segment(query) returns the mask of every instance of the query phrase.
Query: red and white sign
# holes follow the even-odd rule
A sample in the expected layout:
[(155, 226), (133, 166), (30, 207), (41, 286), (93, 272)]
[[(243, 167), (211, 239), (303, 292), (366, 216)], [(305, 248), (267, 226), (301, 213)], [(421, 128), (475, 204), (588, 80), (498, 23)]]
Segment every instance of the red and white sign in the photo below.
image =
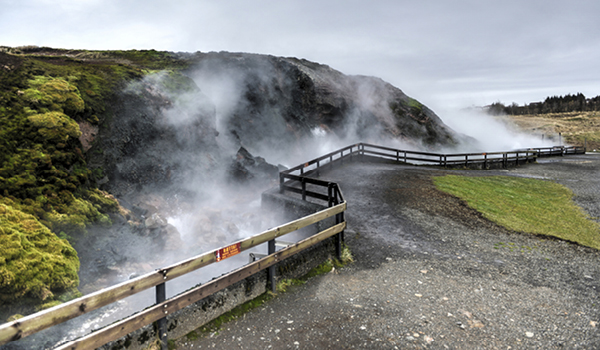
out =
[(241, 252), (241, 242), (240, 244), (239, 242), (234, 244), (215, 251), (216, 261), (218, 262), (222, 260), (238, 254)]

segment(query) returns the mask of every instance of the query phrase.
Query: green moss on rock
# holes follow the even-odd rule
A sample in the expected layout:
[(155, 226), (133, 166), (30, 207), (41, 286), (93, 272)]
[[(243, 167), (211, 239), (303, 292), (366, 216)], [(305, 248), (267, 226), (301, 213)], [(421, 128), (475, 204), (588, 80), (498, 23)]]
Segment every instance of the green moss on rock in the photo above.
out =
[(77, 138), (81, 136), (81, 132), (77, 123), (62, 112), (55, 111), (42, 114), (36, 114), (28, 117), (28, 120), (37, 128), (39, 133), (46, 139), (50, 141), (54, 141), (58, 143), (63, 143), (68, 141), (69, 137)]
[(55, 293), (75, 288), (79, 282), (77, 273), (79, 268), (79, 261), (76, 252), (66, 240), (60, 239), (34, 217), (8, 205), (0, 204), (0, 302), (7, 303), (26, 296), (42, 300), (51, 299)]
[[(42, 109), (46, 108), (51, 111), (60, 111), (69, 114), (74, 115), (83, 111), (85, 104), (81, 96), (77, 87), (64, 79), (45, 76), (35, 76), (33, 80), (29, 80), (30, 88), (25, 90), (23, 95), (26, 100), (38, 108)], [(69, 76), (68, 79), (73, 80), (78, 80), (73, 76)]]

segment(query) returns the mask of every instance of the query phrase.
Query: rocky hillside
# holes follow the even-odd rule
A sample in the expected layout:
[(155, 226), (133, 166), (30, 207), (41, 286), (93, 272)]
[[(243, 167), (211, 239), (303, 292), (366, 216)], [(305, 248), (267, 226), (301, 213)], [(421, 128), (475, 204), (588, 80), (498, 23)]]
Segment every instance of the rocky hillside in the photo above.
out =
[[(334, 147), (357, 141), (392, 142), (414, 148), (449, 147), (461, 141), (430, 109), (379, 78), (345, 75), (327, 66), (303, 60), (250, 54), (218, 53), (174, 53), (150, 51), (106, 51), (62, 50), (32, 47), (14, 48), (0, 47), (0, 209), (11, 217), (0, 216), (0, 303), (9, 308), (18, 300), (28, 298), (51, 305), (66, 291), (72, 291), (79, 282), (74, 274), (79, 262), (70, 245), (75, 245), (81, 261), (81, 279), (88, 271), (105, 270), (121, 261), (126, 252), (116, 253), (120, 240), (127, 235), (151, 242), (154, 248), (181, 247), (183, 234), (166, 219), (215, 196), (215, 190), (240, 192), (240, 187), (267, 186), (277, 177), (277, 168), (268, 162), (292, 165)], [(203, 213), (198, 227), (218, 230), (210, 222), (225, 222), (230, 232), (238, 230), (219, 212), (217, 221)], [(29, 283), (19, 283), (19, 268), (33, 256), (39, 268), (32, 269)], [(48, 264), (65, 267), (51, 269)], [(86, 254), (104, 254), (99, 258)]]

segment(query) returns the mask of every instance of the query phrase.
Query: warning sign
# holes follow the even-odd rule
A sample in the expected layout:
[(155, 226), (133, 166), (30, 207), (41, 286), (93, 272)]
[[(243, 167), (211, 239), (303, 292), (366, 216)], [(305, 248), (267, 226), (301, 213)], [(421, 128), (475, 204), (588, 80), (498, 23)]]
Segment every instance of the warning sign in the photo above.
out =
[(239, 243), (237, 243), (215, 251), (216, 261), (218, 262), (222, 260), (238, 254), (241, 252), (241, 243), (237, 242)]

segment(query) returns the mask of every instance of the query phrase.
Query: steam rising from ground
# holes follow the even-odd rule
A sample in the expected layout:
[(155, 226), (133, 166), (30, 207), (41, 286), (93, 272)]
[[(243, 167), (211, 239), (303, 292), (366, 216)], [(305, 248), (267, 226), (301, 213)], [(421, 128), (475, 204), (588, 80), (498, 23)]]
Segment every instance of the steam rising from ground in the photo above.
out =
[[(151, 203), (156, 213), (144, 213), (147, 227), (149, 215), (157, 215), (156, 222), (169, 225), (171, 234), (166, 242), (163, 262), (174, 262), (183, 259), (182, 252), (190, 257), (260, 232), (275, 225), (277, 218), (265, 218), (260, 209), (260, 193), (278, 184), (277, 176), (260, 178), (261, 174), (250, 174), (248, 179), (237, 180), (232, 177), (232, 168), (239, 160), (238, 150), (243, 146), (255, 156), (265, 157), (268, 163), (293, 166), (354, 143), (365, 142), (403, 149), (420, 150), (419, 141), (400, 136), (406, 131), (401, 130), (389, 102), (395, 98), (391, 93), (401, 94), (400, 98), (408, 98), (400, 92), (394, 92), (380, 79), (346, 77), (322, 66), (310, 70), (299, 64), (298, 74), (283, 73), (278, 60), (253, 60), (253, 56), (234, 56), (228, 60), (208, 58), (188, 73), (193, 81), (192, 87), (173, 89), (173, 73), (162, 72), (148, 76), (144, 81), (133, 84), (126, 90), (130, 93), (149, 94), (163, 100), (157, 122), (164, 124), (176, 137), (176, 144), (157, 143), (148, 154), (159, 154), (171, 163), (173, 184), (164, 188), (153, 188), (151, 184), (142, 190), (146, 195), (135, 200)], [(463, 142), (458, 149), (446, 149), (445, 152), (490, 152), (551, 145), (556, 142), (513, 130), (505, 123), (484, 114), (473, 111), (443, 112), (443, 120), (455, 130), (473, 138), (474, 142)], [(331, 111), (318, 111), (326, 117), (316, 117), (301, 113), (317, 113), (298, 104), (297, 80), (302, 78), (301, 72), (307, 74), (322, 92), (327, 106), (346, 106), (335, 99), (352, 98), (352, 105), (346, 108), (343, 118), (338, 117), (341, 125), (326, 122)], [(284, 69), (296, 69), (286, 60)]]
[[(273, 218), (265, 219), (260, 212), (259, 193), (277, 184), (276, 178), (266, 181), (235, 181), (231, 175), (231, 167), (236, 161), (240, 147), (246, 148), (255, 156), (262, 156), (270, 163), (293, 166), (354, 143), (367, 142), (403, 149), (419, 150), (421, 146), (418, 141), (400, 137), (404, 131), (399, 129), (389, 103), (391, 98), (384, 82), (375, 78), (343, 80), (357, 93), (340, 124), (333, 130), (317, 118), (299, 115), (294, 116), (300, 123), (288, 118), (285, 113), (307, 112), (301, 107), (294, 107), (295, 81), (290, 81), (294, 74), (281, 74), (276, 61), (252, 60), (252, 56), (236, 56), (232, 60), (206, 59), (188, 74), (199, 89), (188, 89), (183, 92), (168, 89), (171, 76), (164, 72), (149, 76), (143, 83), (130, 86), (128, 91), (145, 90), (156, 95), (164, 95), (167, 102), (161, 108), (162, 122), (174, 130), (179, 144), (184, 146), (157, 150), (161, 152), (172, 152), (167, 156), (178, 163), (179, 170), (173, 190), (184, 189), (187, 196), (173, 195), (176, 200), (156, 205), (163, 219), (176, 228), (183, 247), (192, 255), (215, 248), (257, 233), (273, 224)], [(443, 112), (443, 120), (457, 132), (470, 136), (473, 142), (463, 142), (458, 149), (439, 150), (447, 152), (491, 152), (554, 145), (554, 141), (516, 131), (504, 122), (474, 110)], [(344, 94), (350, 94), (350, 90), (338, 81), (328, 81), (332, 75), (315, 76), (315, 71), (305, 71), (316, 84), (323, 83), (325, 87), (333, 86)], [(332, 92), (325, 92), (325, 98), (339, 98)], [(181, 258), (179, 251), (175, 257)]]
[[(265, 177), (255, 174), (240, 182), (232, 178), (232, 167), (239, 159), (238, 150), (242, 147), (274, 164), (293, 166), (357, 142), (366, 142), (403, 149), (420, 150), (420, 141), (404, 138), (390, 107), (386, 83), (377, 79), (347, 79), (358, 94), (334, 131), (325, 121), (302, 114), (302, 106), (295, 106), (296, 82), (281, 74), (272, 65), (256, 64), (245, 70), (217, 61), (206, 60), (189, 74), (198, 88), (172, 87), (180, 78), (168, 72), (153, 74), (127, 88), (125, 93), (153, 96), (156, 122), (164, 128), (152, 143), (143, 145), (143, 153), (133, 153), (133, 158), (145, 157), (144, 161), (171, 180), (171, 185), (144, 184), (125, 197), (134, 204), (147, 210), (141, 214), (147, 233), (159, 230), (166, 237), (159, 237), (164, 244), (159, 250), (149, 253), (145, 246), (127, 246), (126, 253), (128, 258), (118, 274), (119, 279), (124, 280), (217, 248), (258, 233), (283, 222), (281, 217), (267, 216), (260, 209), (260, 193), (278, 184), (278, 179)], [(459, 151), (501, 151), (530, 147), (549, 146), (557, 142), (516, 131), (505, 123), (482, 113), (471, 111), (443, 112), (443, 119), (454, 130), (474, 138), (475, 142), (462, 143)], [(169, 282), (168, 293), (169, 297), (248, 262), (247, 252), (199, 271), (192, 275)], [(132, 298), (99, 312), (83, 323), (88, 327), (95, 328), (124, 316), (121, 311), (132, 312), (153, 303), (152, 292), (147, 292), (144, 297)], [(282, 112), (299, 111), (295, 116), (301, 123), (282, 117)], [(324, 96), (333, 100), (340, 97), (325, 90)], [(116, 166), (125, 171), (131, 167), (124, 162)], [(70, 333), (80, 335), (90, 330), (80, 329)], [(252, 250), (259, 253), (266, 253), (266, 246)], [(331, 81), (323, 83), (325, 87), (340, 84)], [(312, 76), (317, 83), (328, 78)], [(342, 94), (350, 93), (338, 85)]]
[(507, 151), (527, 148), (546, 147), (556, 146), (560, 143), (556, 135), (547, 135), (527, 133), (519, 130), (516, 125), (512, 124), (507, 116), (499, 117), (491, 116), (480, 110), (474, 109), (452, 110), (446, 111), (442, 114), (444, 122), (456, 131), (471, 137), (477, 142), (467, 144), (461, 147), (460, 151), (465, 152), (492, 152)]

